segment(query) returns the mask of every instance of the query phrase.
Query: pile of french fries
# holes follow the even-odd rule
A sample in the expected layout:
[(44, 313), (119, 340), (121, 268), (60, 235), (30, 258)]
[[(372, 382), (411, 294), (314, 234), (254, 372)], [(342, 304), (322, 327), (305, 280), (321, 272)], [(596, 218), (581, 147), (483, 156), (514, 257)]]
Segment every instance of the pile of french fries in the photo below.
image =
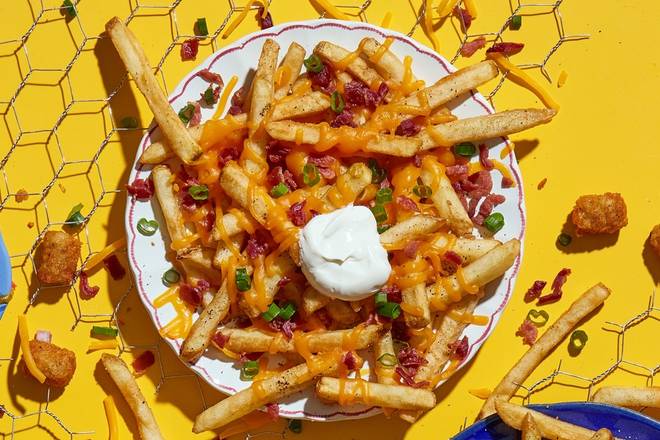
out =
[[(122, 22), (115, 18), (105, 25), (111, 40), (152, 110), (164, 137), (141, 153), (140, 163), (153, 166), (151, 176), (171, 241), (173, 261), (183, 275), (182, 281), (195, 287), (200, 279), (209, 283), (197, 318), (182, 344), (181, 358), (195, 363), (213, 341), (222, 340), (224, 354), (266, 353), (283, 355), (285, 367), (267, 372), (264, 361), (251, 386), (208, 408), (195, 419), (194, 433), (220, 428), (260, 408), (314, 385), (317, 395), (325, 401), (380, 406), (411, 422), (435, 405), (434, 385), (448, 377), (458, 364), (451, 349), (474, 318), (472, 314), (486, 286), (510, 268), (521, 251), (518, 239), (503, 243), (491, 238), (475, 238), (473, 224), (445, 173), (445, 158), (454, 144), (500, 137), (549, 121), (556, 112), (545, 109), (523, 109), (457, 120), (444, 105), (494, 78), (499, 72), (494, 62), (485, 61), (450, 74), (430, 86), (414, 79), (409, 60), (402, 60), (383, 43), (367, 37), (354, 52), (322, 40), (312, 53), (332, 70), (338, 91), (351, 81), (361, 81), (376, 91), (384, 82), (389, 89), (377, 109), (355, 108), (356, 127), (329, 127), (328, 119), (334, 110), (331, 95), (312, 86), (308, 74), (302, 71), (306, 50), (293, 42), (278, 65), (280, 47), (273, 39), (265, 40), (243, 107), (244, 113), (187, 128), (179, 119), (156, 82), (140, 44)], [(301, 274), (297, 237), (301, 227), (294, 225), (286, 213), (295, 201), (312, 200), (322, 213), (354, 203), (369, 205), (378, 189), (369, 160), (376, 159), (392, 181), (394, 197), (405, 196), (418, 202), (418, 213), (388, 205), (388, 227), (380, 236), (402, 284), (401, 319), (413, 347), (424, 360), (413, 380), (418, 387), (407, 386), (395, 371), (401, 343), (393, 338), (391, 321), (374, 314), (374, 298), (352, 303), (329, 298), (312, 288)], [(276, 199), (266, 181), (270, 169), (266, 150), (273, 140), (290, 149), (286, 164), (301, 188)], [(263, 316), (269, 305), (286, 301), (295, 305), (298, 327), (291, 338), (269, 327)], [(302, 172), (309, 155), (332, 155), (336, 177), (304, 186)], [(208, 201), (199, 204), (193, 214), (183, 209), (179, 192), (183, 183), (179, 168), (208, 188)], [(268, 232), (277, 249), (262, 257), (248, 258), (245, 241), (259, 230)], [(394, 128), (414, 115), (425, 121), (418, 135), (396, 136)], [(373, 382), (360, 379), (360, 353), (373, 349)], [(455, 272), (446, 272), (436, 264), (449, 249), (463, 260)], [(241, 157), (219, 166), (217, 155), (226, 146), (242, 147)], [(253, 280), (249, 291), (236, 291), (236, 272), (240, 268)], [(424, 251), (412, 258), (403, 251), (410, 241), (422, 241)], [(413, 185), (429, 187), (431, 193), (422, 198), (413, 194)], [(356, 372), (348, 371), (344, 361), (349, 354), (358, 360)], [(201, 226), (211, 211), (216, 215), (211, 232)], [(413, 176), (412, 181), (396, 186), (403, 176)], [(421, 159), (421, 166), (412, 164), (414, 155)], [(508, 379), (503, 394), (510, 394)]]

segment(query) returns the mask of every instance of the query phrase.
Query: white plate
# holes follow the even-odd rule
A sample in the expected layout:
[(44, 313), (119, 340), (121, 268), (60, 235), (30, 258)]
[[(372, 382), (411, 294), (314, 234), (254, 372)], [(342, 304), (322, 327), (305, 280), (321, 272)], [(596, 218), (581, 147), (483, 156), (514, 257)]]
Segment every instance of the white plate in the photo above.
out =
[[(263, 42), (268, 38), (276, 39), (281, 48), (281, 55), (293, 41), (302, 45), (309, 53), (320, 40), (329, 40), (353, 51), (363, 37), (373, 37), (380, 40), (390, 36), (396, 39), (390, 49), (401, 58), (407, 55), (412, 56), (415, 75), (430, 84), (456, 70), (447, 60), (405, 35), (364, 23), (327, 20), (316, 20), (301, 22), (291, 22), (249, 35), (218, 51), (209, 57), (181, 81), (169, 99), (176, 112), (189, 101), (196, 101), (208, 84), (193, 74), (205, 67), (222, 75), (226, 82), (234, 74), (242, 81), (250, 69), (256, 68)], [(165, 224), (156, 201), (142, 202), (128, 198), (126, 220), (129, 260), (136, 279), (137, 290), (156, 326), (159, 330), (175, 316), (171, 305), (156, 310), (152, 301), (166, 290), (161, 281), (162, 274), (172, 266), (165, 258), (166, 244), (162, 235), (146, 237), (137, 233), (136, 225), (140, 218), (157, 219), (161, 226)], [(486, 299), (477, 307), (476, 313), (491, 317), (488, 327), (468, 326), (464, 333), (470, 342), (469, 354), (461, 366), (467, 364), (492, 331), (510, 297), (520, 263), (520, 256), (499, 282), (491, 283)], [(321, 403), (309, 390), (292, 396), (280, 405), (280, 414), (285, 417), (330, 421), (371, 416), (380, 413), (379, 409), (359, 405), (343, 407)], [(525, 224), (525, 212), (520, 171), (514, 156), (510, 154), (505, 160), (517, 185), (510, 189), (501, 189), (499, 178), (494, 178), (494, 192), (505, 195), (507, 201), (496, 209), (506, 217), (506, 225), (495, 237), (503, 241), (513, 238), (523, 239)], [(251, 383), (240, 381), (238, 368), (215, 349), (210, 350), (191, 368), (211, 385), (224, 393), (231, 394), (248, 387)], [(480, 94), (471, 94), (456, 100), (450, 107), (459, 118), (488, 114), (494, 111)], [(137, 159), (151, 141), (152, 128), (141, 142), (130, 177), (130, 182), (137, 178), (148, 178), (150, 167), (138, 165)], [(500, 152), (505, 146), (505, 139), (491, 141), (491, 157), (498, 158)], [(167, 343), (178, 353), (182, 340), (166, 339)], [(202, 120), (210, 119), (213, 109), (202, 109)]]

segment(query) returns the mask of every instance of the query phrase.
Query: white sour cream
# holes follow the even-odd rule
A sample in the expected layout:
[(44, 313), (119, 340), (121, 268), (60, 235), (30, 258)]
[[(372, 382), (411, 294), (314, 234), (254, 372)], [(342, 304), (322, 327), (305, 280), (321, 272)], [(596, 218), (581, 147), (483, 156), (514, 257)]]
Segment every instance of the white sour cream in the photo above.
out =
[(354, 301), (366, 298), (380, 289), (388, 280), (391, 270), (387, 252), (381, 244), (374, 216), (367, 207), (350, 205), (327, 214), (318, 215), (309, 221), (302, 231), (299, 238), (300, 246), (302, 271), (312, 286), (325, 295), (342, 300)]

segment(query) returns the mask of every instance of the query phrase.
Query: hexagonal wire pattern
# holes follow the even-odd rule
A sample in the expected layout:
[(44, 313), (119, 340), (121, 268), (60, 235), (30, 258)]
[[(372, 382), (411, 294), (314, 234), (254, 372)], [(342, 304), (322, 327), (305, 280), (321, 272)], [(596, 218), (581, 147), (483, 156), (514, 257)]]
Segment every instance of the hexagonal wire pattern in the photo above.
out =
[[(14, 93), (6, 100), (0, 101), (0, 112), (8, 129), (11, 145), (0, 161), (0, 174), (5, 187), (0, 189), (0, 213), (19, 193), (22, 183), (8, 177), (8, 163), (17, 150), (33, 144), (47, 146), (54, 142), (56, 152), (60, 157), (59, 165), (53, 167), (53, 177), (38, 191), (29, 192), (28, 196), (38, 199), (35, 208), (40, 205), (46, 219), (31, 246), (23, 252), (12, 255), (13, 269), (25, 273), (26, 266), (35, 269), (34, 253), (43, 236), (50, 228), (64, 226), (64, 222), (51, 218), (46, 197), (53, 188), (60, 181), (66, 166), (79, 165), (85, 167), (85, 177), (93, 176), (99, 180), (100, 192), (90, 188), (94, 202), (80, 231), (86, 238), (87, 255), (81, 268), (96, 251), (90, 244), (89, 222), (101, 205), (105, 196), (120, 193), (125, 190), (106, 186), (99, 162), (101, 154), (114, 136), (126, 131), (145, 132), (146, 128), (122, 128), (115, 125), (114, 119), (110, 117), (111, 125), (90, 160), (67, 160), (58, 130), (76, 104), (100, 104), (102, 113), (113, 114), (109, 104), (130, 79), (125, 75), (118, 85), (105, 96), (97, 99), (82, 99), (75, 96), (76, 87), (69, 74), (88, 44), (105, 36), (88, 36), (78, 15), (66, 19), (67, 24), (82, 36), (70, 61), (62, 68), (46, 68), (34, 67), (32, 61), (40, 55), (28, 52), (27, 40), (43, 22), (42, 18), (49, 13), (67, 13), (59, 6), (45, 6), (43, 0), (38, 0), (40, 10), (36, 13), (30, 0), (26, 0), (32, 13), (33, 22), (23, 34), (14, 39), (0, 41), (0, 48), (7, 47), (13, 48), (15, 57), (23, 57), (24, 71)], [(550, 16), (554, 18), (557, 32), (553, 45), (539, 62), (519, 65), (522, 69), (537, 69), (551, 83), (551, 77), (546, 67), (550, 58), (564, 43), (590, 37), (582, 34), (570, 35), (565, 34), (560, 7), (564, 0), (549, 2), (528, 2), (510, 0), (501, 2), (509, 13), (499, 28), (491, 32), (472, 34), (466, 31), (461, 17), (452, 16), (442, 20), (451, 20), (457, 35), (457, 46), (452, 62), (458, 58), (464, 43), (483, 36), (490, 42), (502, 41), (502, 36), (514, 16), (527, 14), (535, 16)], [(86, 313), (78, 297), (77, 275), (68, 285), (44, 286), (37, 280), (30, 284), (32, 290), (26, 314), (42, 292), (51, 289), (63, 289), (69, 292), (69, 301), (74, 320), (72, 330), (81, 322), (104, 322), (119, 329), (119, 354), (149, 349), (155, 352), (160, 380), (156, 388), (157, 393), (164, 381), (191, 376), (197, 382), (201, 402), (206, 406), (199, 377), (193, 373), (181, 375), (166, 375), (160, 355), (161, 340), (148, 345), (129, 345), (122, 333), (122, 324), (117, 315), (124, 299), (135, 291), (132, 279), (128, 276), (128, 285), (113, 309), (105, 313)], [(30, 78), (43, 74), (60, 76), (58, 83), (62, 96), (67, 95), (68, 101), (50, 129), (26, 129), (22, 124), (16, 101), (22, 91), (31, 87)], [(623, 348), (627, 330), (658, 312), (652, 297), (646, 310), (622, 324), (607, 323), (619, 333), (616, 362), (599, 375), (589, 378), (563, 370), (560, 364), (551, 374), (534, 384), (522, 387), (525, 401), (530, 401), (534, 393), (552, 384), (558, 377), (569, 376), (583, 381), (589, 398), (593, 386), (619, 368), (626, 366), (634, 366), (645, 371), (650, 385), (659, 366), (644, 366), (625, 359)], [(183, 0), (176, 0), (164, 5), (141, 4), (140, 0), (130, 0), (130, 14), (124, 19), (127, 26), (137, 16), (155, 9), (166, 12), (171, 19), (174, 37), (155, 66), (155, 71), (167, 90), (163, 67), (164, 63), (175, 47), (185, 40), (196, 36), (180, 32), (177, 20), (177, 8)], [(14, 414), (0, 404), (0, 416), (12, 421), (9, 429), (1, 431), (3, 438), (13, 438), (31, 428), (16, 429), (17, 422), (24, 419), (34, 419), (34, 426), (38, 426), (45, 417), (53, 419), (70, 438), (93, 433), (93, 431), (74, 431), (49, 409), (51, 389), (47, 389), (42, 403), (37, 410), (20, 415)], [(228, 0), (229, 11), (217, 29), (207, 37), (213, 50), (217, 50), (219, 37), (234, 15), (244, 10), (244, 6), (239, 5), (233, 0)], [(366, 0), (360, 5), (341, 5), (339, 0), (333, 3), (348, 14), (362, 21), (368, 21), (367, 12), (373, 0)], [(421, 2), (415, 22), (407, 34), (412, 36), (425, 14), (425, 2)], [(286, 432), (265, 431), (246, 435), (250, 438), (265, 435), (286, 436)], [(503, 76), (487, 96), (491, 103), (505, 80)], [(15, 361), (10, 358), (0, 358), (0, 364)], [(250, 8), (257, 9), (259, 5), (255, 4)]]

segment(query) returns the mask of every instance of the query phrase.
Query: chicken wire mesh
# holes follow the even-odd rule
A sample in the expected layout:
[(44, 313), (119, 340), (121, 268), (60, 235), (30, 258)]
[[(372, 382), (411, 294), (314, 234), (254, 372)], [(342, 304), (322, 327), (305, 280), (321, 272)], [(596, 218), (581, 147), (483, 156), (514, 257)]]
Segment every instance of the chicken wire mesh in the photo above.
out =
[[(107, 45), (106, 36), (88, 33), (87, 2), (75, 1), (66, 9), (60, 2), (27, 0), (23, 2), (32, 21), (21, 35), (0, 41), (0, 61), (13, 65), (12, 71), (6, 70), (0, 106), (8, 148), (0, 147), (0, 168), (3, 186), (0, 190), (0, 217), (5, 225), (18, 226), (19, 217), (35, 232), (30, 240), (12, 244), (12, 267), (15, 278), (22, 278), (30, 290), (26, 313), (51, 291), (66, 294), (72, 316), (71, 331), (78, 331), (79, 323), (105, 323), (119, 330), (119, 355), (149, 350), (154, 351), (158, 373), (157, 392), (165, 382), (185, 378), (195, 382), (202, 406), (206, 407), (204, 385), (196, 374), (167, 374), (161, 354), (162, 343), (156, 334), (149, 344), (133, 344), (128, 341), (121, 317), (124, 300), (136, 294), (131, 276), (111, 287), (113, 308), (98, 311), (79, 299), (77, 277), (66, 285), (42, 285), (34, 275), (36, 248), (47, 231), (64, 227), (68, 206), (62, 206), (61, 199), (68, 185), (88, 186), (85, 221), (77, 232), (85, 246), (81, 268), (106, 242), (99, 243), (97, 218), (108, 219), (108, 210), (118, 206), (122, 218), (124, 192), (122, 179), (110, 179), (105, 171), (114, 166), (106, 160), (105, 149), (114, 148), (117, 140), (128, 141), (134, 149), (148, 124), (133, 128), (124, 128), (118, 123), (126, 114), (115, 114), (115, 103), (124, 99), (124, 92), (129, 94), (134, 82), (123, 72), (111, 81), (104, 78), (104, 91), (89, 94), (86, 80), (77, 75), (76, 67), (87, 62), (89, 51), (99, 57), (98, 46)], [(436, 21), (435, 26), (452, 26), (456, 37), (452, 43), (443, 42), (445, 54), (453, 53), (452, 61), (459, 60), (464, 44), (482, 36), (489, 42), (502, 41), (514, 16), (522, 16), (526, 20), (549, 18), (555, 23), (545, 42), (548, 46), (536, 61), (518, 64), (522, 69), (535, 70), (550, 83), (554, 76), (548, 71), (548, 62), (564, 43), (588, 38), (588, 34), (566, 34), (560, 8), (564, 0), (552, 2), (502, 1), (500, 6), (504, 12), (500, 25), (488, 32), (471, 32), (460, 13)], [(155, 73), (166, 92), (175, 84), (166, 73), (170, 60), (176, 59), (178, 45), (195, 35), (184, 30), (192, 27), (180, 25), (178, 13), (183, 1), (164, 2), (148, 0), (131, 0), (112, 8), (112, 15), (119, 14), (130, 28), (135, 20), (159, 22), (156, 28), (172, 37), (164, 48), (147, 47)], [(650, 320), (657, 311), (652, 298), (646, 310), (622, 324), (609, 324), (619, 335), (616, 362), (595, 377), (587, 377), (557, 368), (543, 380), (522, 387), (524, 401), (530, 401), (536, 393), (567, 376), (582, 382), (588, 399), (593, 386), (618, 369), (631, 366), (642, 369), (651, 384), (659, 367), (643, 365), (625, 357), (624, 348), (625, 336), (629, 329), (643, 321)], [(32, 429), (42, 426), (50, 418), (62, 432), (50, 434), (72, 438), (91, 434), (95, 430), (77, 430), (82, 421), (63, 420), (50, 409), (51, 390), (46, 388), (39, 407), (17, 414), (0, 404), (0, 434), (5, 438), (29, 438)], [(259, 3), (227, 0), (217, 26), (203, 41), (213, 52), (223, 45), (222, 34), (233, 18), (247, 7), (258, 9)], [(66, 49), (59, 44), (56, 51), (60, 56), (32, 50), (31, 39), (41, 38), (40, 30), (64, 25), (70, 37)], [(70, 120), (96, 118), (92, 125), (100, 130), (94, 135), (97, 141), (84, 149), (72, 147)], [(370, 17), (371, 0), (349, 4), (341, 0), (333, 2), (341, 10), (358, 20), (379, 24), (382, 17)], [(400, 30), (412, 36), (418, 29), (426, 12), (425, 0), (400, 7), (411, 15), (412, 27)], [(29, 97), (36, 93), (41, 94), (43, 102), (54, 98), (57, 103), (53, 108), (42, 108), (37, 126), (24, 116), (35, 107), (29, 107)], [(49, 161), (50, 173), (44, 176), (28, 173), (30, 161)], [(248, 434), (247, 438), (266, 436), (285, 437), (288, 432), (271, 430)], [(505, 80), (503, 76), (486, 94), (492, 103)], [(0, 368), (13, 369), (17, 360), (15, 356), (0, 358)], [(326, 16), (319, 8), (320, 17)]]

